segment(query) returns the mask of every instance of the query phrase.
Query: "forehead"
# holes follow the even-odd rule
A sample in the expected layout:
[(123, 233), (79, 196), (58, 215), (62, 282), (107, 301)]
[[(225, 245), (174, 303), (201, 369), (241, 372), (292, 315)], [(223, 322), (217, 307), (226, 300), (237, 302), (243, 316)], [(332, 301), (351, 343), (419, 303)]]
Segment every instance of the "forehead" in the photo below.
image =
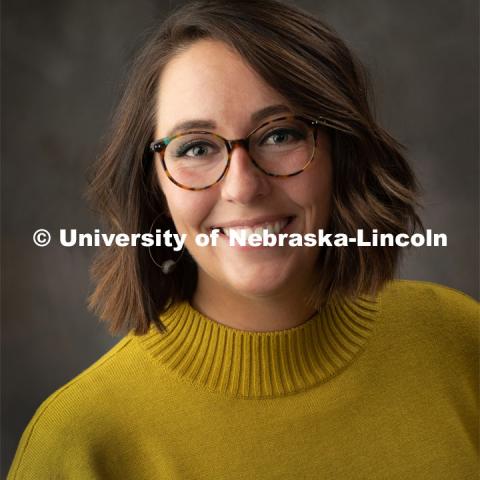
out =
[(195, 43), (177, 55), (165, 66), (160, 77), (157, 101), (157, 133), (159, 137), (165, 136), (172, 126), (180, 122), (195, 119), (204, 119), (213, 120), (224, 134), (231, 133), (234, 126), (236, 130), (247, 130), (252, 127), (250, 118), (252, 113), (268, 106), (281, 103), (288, 105), (285, 99), (265, 82), (244, 60), (239, 54), (223, 43), (212, 40), (202, 40)]

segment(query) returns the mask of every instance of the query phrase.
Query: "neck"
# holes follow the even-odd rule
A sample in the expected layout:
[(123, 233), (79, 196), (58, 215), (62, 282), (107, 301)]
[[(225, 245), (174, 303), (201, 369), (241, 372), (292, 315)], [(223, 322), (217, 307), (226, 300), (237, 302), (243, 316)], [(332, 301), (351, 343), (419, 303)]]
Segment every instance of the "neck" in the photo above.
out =
[(239, 330), (262, 332), (284, 330), (298, 326), (304, 323), (316, 313), (316, 309), (306, 303), (305, 289), (299, 288), (295, 290), (291, 289), (266, 296), (242, 295), (240, 293), (216, 287), (212, 295), (212, 289), (207, 287), (204, 282), (199, 282), (192, 301), (192, 306), (201, 313), (217, 322)]

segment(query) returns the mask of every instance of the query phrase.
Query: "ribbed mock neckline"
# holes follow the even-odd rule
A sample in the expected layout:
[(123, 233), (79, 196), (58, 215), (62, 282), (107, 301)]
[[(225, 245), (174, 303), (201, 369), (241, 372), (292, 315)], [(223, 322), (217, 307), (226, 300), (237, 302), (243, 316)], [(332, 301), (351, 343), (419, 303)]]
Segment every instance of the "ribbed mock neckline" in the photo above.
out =
[(175, 305), (160, 317), (168, 331), (161, 334), (153, 324), (147, 334), (135, 337), (141, 346), (161, 364), (176, 375), (207, 390), (237, 397), (252, 398), (262, 398), (277, 397), (302, 391), (329, 380), (347, 367), (364, 348), (372, 332), (378, 307), (375, 300), (364, 298), (352, 300), (332, 300), (321, 311), (299, 326), (289, 329), (266, 332), (245, 331), (226, 326), (208, 318), (196, 310), (187, 302)]

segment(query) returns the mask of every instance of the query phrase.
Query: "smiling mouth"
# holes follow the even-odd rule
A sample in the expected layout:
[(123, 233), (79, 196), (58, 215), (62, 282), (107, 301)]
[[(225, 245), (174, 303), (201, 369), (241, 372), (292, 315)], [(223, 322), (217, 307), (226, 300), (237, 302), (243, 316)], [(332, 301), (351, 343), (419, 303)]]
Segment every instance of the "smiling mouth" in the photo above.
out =
[(244, 235), (248, 238), (251, 234), (258, 234), (262, 235), (265, 231), (270, 234), (278, 234), (288, 226), (292, 221), (294, 217), (290, 216), (270, 222), (265, 222), (253, 225), (245, 226), (242, 225), (225, 227), (220, 226), (212, 227), (211, 230), (219, 230), (221, 234), (230, 237), (234, 231), (238, 235)]

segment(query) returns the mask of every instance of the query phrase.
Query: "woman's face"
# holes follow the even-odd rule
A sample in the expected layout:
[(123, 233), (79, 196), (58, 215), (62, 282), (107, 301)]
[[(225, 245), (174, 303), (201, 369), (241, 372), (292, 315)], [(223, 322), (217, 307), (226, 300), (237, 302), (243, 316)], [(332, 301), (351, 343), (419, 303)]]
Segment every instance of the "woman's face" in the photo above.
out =
[[(332, 171), (329, 140), (321, 130), (317, 137), (316, 155), (305, 171), (298, 175), (286, 178), (269, 177), (255, 167), (245, 149), (237, 146), (232, 152), (229, 170), (221, 182), (203, 191), (191, 191), (180, 188), (168, 179), (157, 155), (156, 169), (161, 187), (167, 199), (168, 207), (178, 233), (187, 235), (186, 246), (198, 265), (198, 291), (212, 299), (222, 298), (222, 294), (233, 294), (248, 297), (263, 297), (281, 295), (308, 288), (312, 285), (318, 249), (314, 247), (280, 247), (246, 248), (229, 246), (227, 238), (221, 233), (217, 246), (200, 247), (195, 244), (195, 235), (202, 233), (210, 234), (212, 227), (261, 226), (278, 222), (277, 227), (290, 220), (281, 233), (314, 233), (328, 225), (330, 207)], [(286, 99), (266, 84), (239, 55), (221, 42), (201, 39), (172, 59), (165, 67), (160, 78), (158, 97), (156, 139), (185, 131), (175, 126), (188, 121), (203, 121), (202, 130), (209, 130), (228, 139), (244, 138), (257, 126), (286, 112), (293, 112)], [(268, 112), (269, 107), (277, 107), (279, 113)]]

